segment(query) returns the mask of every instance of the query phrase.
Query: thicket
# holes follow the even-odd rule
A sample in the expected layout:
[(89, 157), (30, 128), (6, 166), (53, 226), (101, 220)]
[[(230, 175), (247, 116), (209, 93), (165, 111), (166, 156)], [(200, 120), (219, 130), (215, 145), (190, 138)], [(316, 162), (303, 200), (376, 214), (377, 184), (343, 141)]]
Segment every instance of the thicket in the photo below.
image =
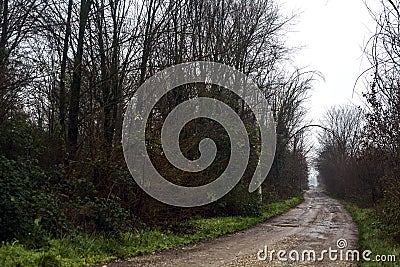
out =
[[(271, 1), (148, 0), (144, 1), (106, 0), (7, 0), (0, 3), (0, 115), (0, 241), (17, 239), (31, 247), (45, 246), (49, 239), (75, 233), (117, 235), (131, 230), (157, 227), (177, 230), (180, 222), (197, 216), (234, 215), (252, 216), (260, 214), (262, 202), (258, 193), (247, 193), (248, 182), (258, 161), (257, 150), (259, 140), (254, 118), (244, 104), (222, 87), (212, 94), (237, 109), (248, 129), (249, 138), (254, 146), (245, 176), (235, 189), (218, 202), (200, 208), (188, 209), (167, 206), (151, 198), (136, 185), (125, 164), (121, 144), (122, 122), (127, 103), (141, 84), (155, 73), (172, 65), (198, 60), (219, 62), (231, 66), (251, 77), (271, 104), (277, 127), (277, 150), (272, 170), (262, 189), (262, 201), (266, 203), (296, 195), (307, 187), (306, 136), (304, 132), (295, 132), (304, 125), (305, 105), (314, 77), (314, 73), (301, 70), (288, 71), (287, 67), (292, 51), (286, 47), (283, 36), (293, 18), (283, 16), (277, 4)], [(188, 90), (177, 91), (161, 100), (155, 110), (162, 114), (153, 121), (146, 137), (152, 159), (158, 169), (173, 181), (191, 186), (202, 184), (218, 177), (229, 158), (229, 138), (221, 127), (209, 121), (198, 120), (185, 126), (181, 146), (189, 158), (198, 156), (198, 142), (205, 137), (213, 138), (219, 147), (217, 158), (211, 168), (196, 176), (180, 172), (170, 167), (160, 151), (159, 127), (167, 111), (202, 89), (197, 85)]]
[(137, 226), (137, 219), (130, 210), (123, 206), (120, 198), (112, 194), (105, 197), (98, 191), (91, 180), (84, 178), (72, 178), (67, 177), (61, 163), (53, 165), (49, 165), (55, 152), (47, 132), (41, 130), (24, 114), (16, 114), (2, 125), (0, 132), (0, 222), (1, 226), (0, 233), (2, 241), (15, 239), (19, 240), (29, 247), (36, 248), (46, 245), (49, 239), (63, 236), (77, 232), (91, 233), (95, 232), (113, 234), (131, 230)]

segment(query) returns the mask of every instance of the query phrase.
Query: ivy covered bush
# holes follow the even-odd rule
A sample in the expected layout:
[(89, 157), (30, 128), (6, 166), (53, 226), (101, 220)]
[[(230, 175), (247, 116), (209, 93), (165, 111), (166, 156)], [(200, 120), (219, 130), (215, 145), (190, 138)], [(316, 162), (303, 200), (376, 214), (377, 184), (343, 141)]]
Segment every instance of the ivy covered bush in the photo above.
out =
[(76, 232), (115, 234), (130, 230), (135, 224), (135, 218), (130, 210), (122, 206), (120, 198), (114, 194), (106, 194), (98, 190), (93, 183), (91, 176), (83, 177), (67, 177), (60, 163), (49, 165), (51, 140), (47, 137), (45, 132), (30, 123), (26, 116), (20, 114), (8, 120), (0, 130), (0, 241), (6, 241), (17, 240), (28, 247), (39, 248), (47, 245), (50, 238), (59, 237)]

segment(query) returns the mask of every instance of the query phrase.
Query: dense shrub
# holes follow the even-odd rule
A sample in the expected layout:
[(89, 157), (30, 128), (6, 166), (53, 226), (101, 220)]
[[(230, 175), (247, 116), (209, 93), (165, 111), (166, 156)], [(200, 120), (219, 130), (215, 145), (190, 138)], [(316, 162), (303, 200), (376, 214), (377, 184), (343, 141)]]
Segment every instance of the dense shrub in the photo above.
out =
[(56, 214), (58, 210), (56, 201), (52, 198), (48, 196), (41, 190), (40, 186), (47, 178), (41, 169), (35, 166), (30, 162), (17, 162), (0, 156), (0, 237), (2, 241), (14, 238), (22, 238), (28, 240), (29, 243), (34, 243), (42, 245), (45, 237), (41, 224), (45, 221), (49, 226), (52, 220), (56, 220)]
[(400, 180), (395, 178), (387, 177), (383, 177), (382, 181), (385, 186), (384, 195), (383, 199), (381, 200), (380, 207), (381, 214), (385, 224), (389, 227), (388, 232), (392, 233), (392, 237), (400, 243), (400, 228), (398, 227), (400, 219)]
[(90, 171), (67, 176), (62, 164), (49, 165), (49, 160), (55, 148), (48, 144), (49, 138), (47, 133), (30, 122), (24, 114), (18, 114), (5, 122), (0, 129), (0, 241), (5, 241), (16, 239), (28, 247), (38, 248), (47, 245), (47, 240), (51, 237), (59, 237), (72, 232), (82, 232), (87, 233), (100, 232), (108, 234), (113, 234), (129, 230), (137, 224), (131, 211), (122, 205), (121, 199), (106, 184), (99, 188), (93, 184), (94, 175), (88, 175), (96, 170), (101, 170), (101, 176), (109, 175), (114, 178), (120, 174), (116, 170), (104, 164), (100, 167), (83, 162), (82, 165)]
[(220, 200), (216, 202), (215, 207), (215, 212), (218, 214), (223, 214), (229, 216), (260, 216), (262, 204), (261, 197), (258, 191), (251, 193), (248, 192), (248, 183), (240, 182), (233, 190)]

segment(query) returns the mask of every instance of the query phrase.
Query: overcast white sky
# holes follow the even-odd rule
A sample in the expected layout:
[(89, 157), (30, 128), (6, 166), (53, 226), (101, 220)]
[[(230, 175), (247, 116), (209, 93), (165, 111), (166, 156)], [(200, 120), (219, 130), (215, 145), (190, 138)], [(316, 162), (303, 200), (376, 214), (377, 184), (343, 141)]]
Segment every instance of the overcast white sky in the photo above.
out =
[(288, 35), (288, 42), (290, 46), (306, 46), (295, 56), (295, 65), (300, 66), (307, 66), (311, 69), (321, 71), (326, 80), (315, 83), (315, 89), (312, 93), (310, 108), (310, 116), (316, 123), (326, 109), (336, 104), (350, 103), (361, 104), (359, 94), (363, 91), (364, 82), (360, 81), (355, 92), (359, 93), (353, 95), (353, 87), (357, 78), (369, 65), (362, 51), (375, 26), (362, 0), (279, 0), (287, 14), (291, 12), (300, 13), (296, 19), (292, 31)]
[[(289, 46), (304, 46), (304, 48), (295, 55), (295, 65), (299, 67), (308, 67), (308, 69), (320, 71), (325, 79), (315, 83), (315, 88), (311, 95), (309, 117), (314, 123), (318, 123), (326, 110), (335, 105), (352, 103), (356, 105), (362, 105), (362, 99), (361, 94), (364, 90), (364, 80), (359, 80), (353, 96), (353, 88), (358, 76), (369, 67), (368, 61), (363, 54), (363, 47), (374, 31), (375, 25), (362, 0), (278, 0), (286, 14), (299, 13), (290, 32), (287, 37)], [(316, 184), (315, 171), (311, 171), (310, 184)], [(314, 138), (316, 141), (316, 129), (312, 129)]]

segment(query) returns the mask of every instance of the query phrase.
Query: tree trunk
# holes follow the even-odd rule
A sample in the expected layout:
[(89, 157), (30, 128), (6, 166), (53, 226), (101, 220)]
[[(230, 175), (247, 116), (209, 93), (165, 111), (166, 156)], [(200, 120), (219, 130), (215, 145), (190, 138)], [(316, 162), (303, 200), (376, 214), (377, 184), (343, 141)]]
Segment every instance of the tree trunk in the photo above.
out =
[(69, 0), (67, 13), (66, 30), (64, 38), (63, 47), (61, 66), (60, 80), (59, 103), (59, 120), (62, 131), (63, 138), (65, 139), (66, 129), (65, 125), (66, 111), (66, 82), (65, 84), (66, 76), (66, 71), (68, 55), (69, 40), (71, 33), (71, 20), (72, 12), (73, 0)]
[(78, 138), (79, 122), (80, 93), (81, 89), (82, 69), (82, 62), (85, 30), (88, 19), (88, 16), (91, 3), (91, 0), (82, 0), (81, 5), (79, 25), (79, 31), (77, 49), (75, 58), (74, 63), (74, 70), (71, 87), (70, 93), (69, 114), (68, 137), (69, 146), (70, 150), (70, 157), (73, 157), (76, 152)]
[(2, 0), (0, 4), (1, 4), (2, 13), (0, 14), (1, 16), (1, 26), (0, 45), (0, 65), (2, 69), (4, 65), (5, 65), (7, 56), (7, 45), (8, 25), (8, 0)]

